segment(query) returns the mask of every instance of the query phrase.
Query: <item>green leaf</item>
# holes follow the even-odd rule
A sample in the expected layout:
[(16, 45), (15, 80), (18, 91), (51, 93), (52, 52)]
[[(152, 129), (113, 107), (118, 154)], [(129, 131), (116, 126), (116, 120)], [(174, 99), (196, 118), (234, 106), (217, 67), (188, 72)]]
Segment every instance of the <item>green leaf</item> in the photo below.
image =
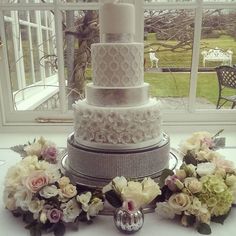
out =
[(30, 224), (36, 221), (35, 220), (33, 217), (33, 214), (30, 212), (28, 212), (24, 214), (23, 217), (23, 221), (28, 224)]
[(224, 214), (226, 215), (218, 216), (213, 216), (211, 219), (211, 221), (217, 223), (224, 224), (224, 222), (229, 215), (231, 210), (229, 210), (228, 213)]
[(27, 154), (25, 150), (24, 149), (26, 145), (17, 145), (9, 148), (11, 149), (11, 150), (19, 154), (20, 154), (21, 157), (25, 157)]
[(195, 224), (196, 218), (194, 215), (186, 215), (187, 225), (189, 226), (193, 226)]
[(199, 223), (197, 227), (197, 231), (201, 234), (207, 235), (211, 234), (211, 229), (209, 225), (205, 223)]
[(57, 224), (54, 230), (54, 235), (57, 236), (64, 236), (66, 230), (65, 225), (61, 222), (57, 223)]
[(159, 181), (159, 185), (161, 189), (165, 184), (165, 179), (169, 176), (175, 175), (174, 174), (174, 172), (172, 170), (168, 169), (164, 169), (161, 175)]
[(41, 236), (42, 235), (41, 228), (37, 225), (34, 226), (29, 229), (30, 231), (30, 235), (33, 236)]
[(183, 157), (183, 161), (187, 164), (191, 164), (195, 166), (198, 164), (197, 160), (195, 156), (195, 155), (192, 154), (191, 151), (188, 151), (186, 155)]
[(105, 193), (105, 195), (106, 200), (113, 206), (113, 207), (118, 208), (122, 206), (122, 201), (118, 195), (114, 190), (111, 190)]

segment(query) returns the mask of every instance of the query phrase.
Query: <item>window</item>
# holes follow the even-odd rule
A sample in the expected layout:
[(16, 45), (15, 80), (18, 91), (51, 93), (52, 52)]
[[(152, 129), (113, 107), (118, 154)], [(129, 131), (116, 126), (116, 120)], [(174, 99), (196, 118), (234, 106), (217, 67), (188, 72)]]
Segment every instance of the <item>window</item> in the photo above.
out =
[[(1, 102), (1, 111), (5, 127), (22, 121), (26, 124), (33, 124), (40, 121), (67, 122), (72, 121), (72, 105), (74, 101), (84, 97), (84, 83), (91, 81), (92, 73), (90, 53), (90, 45), (95, 42), (99, 42), (98, 20), (99, 16), (99, 1), (73, 1), (51, 0), (44, 1), (34, 0), (11, 1), (5, 0), (0, 5), (0, 34), (2, 45), (0, 49), (0, 66), (4, 74), (0, 76), (1, 90), (0, 98)], [(150, 83), (150, 95), (156, 97), (161, 100), (163, 105), (164, 121), (169, 124), (196, 122), (205, 122), (205, 117), (209, 117), (208, 121), (223, 122), (235, 122), (235, 109), (230, 109), (230, 105), (226, 105), (223, 109), (216, 110), (216, 102), (218, 93), (215, 67), (224, 63), (236, 64), (235, 25), (236, 6), (235, 1), (170, 0), (146, 0), (142, 1), (126, 0), (126, 2), (134, 3), (136, 8), (136, 32), (135, 41), (144, 42), (145, 72), (145, 81)], [(224, 52), (231, 51), (232, 61), (205, 61), (203, 66), (204, 52), (213, 48), (221, 48)], [(86, 23), (90, 30), (86, 32)], [(235, 92), (230, 90), (229, 95)]]

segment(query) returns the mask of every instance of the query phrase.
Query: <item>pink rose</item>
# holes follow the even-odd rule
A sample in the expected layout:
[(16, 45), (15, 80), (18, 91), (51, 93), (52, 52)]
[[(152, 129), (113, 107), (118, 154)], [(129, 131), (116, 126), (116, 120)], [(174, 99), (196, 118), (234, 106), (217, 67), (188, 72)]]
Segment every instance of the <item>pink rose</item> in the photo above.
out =
[(165, 185), (167, 185), (170, 190), (174, 192), (175, 192), (183, 188), (183, 183), (179, 180), (178, 176), (174, 175), (170, 176), (168, 176), (165, 180)]
[(56, 223), (61, 219), (62, 215), (62, 211), (59, 210), (55, 208), (51, 209), (50, 208), (47, 212), (47, 217), (51, 224), (52, 223)]
[(235, 169), (234, 162), (227, 160), (226, 160), (222, 158), (215, 158), (217, 159), (213, 159), (213, 163), (215, 164), (217, 168), (225, 170), (225, 172), (230, 173), (234, 171)]
[(25, 185), (30, 191), (34, 193), (38, 192), (38, 191), (49, 183), (49, 178), (43, 171), (39, 170), (38, 171), (34, 171), (28, 175), (28, 176), (25, 180)]
[(213, 139), (208, 137), (204, 137), (201, 141), (202, 141), (202, 145), (203, 145), (208, 148), (210, 149), (214, 148), (215, 144)]
[(58, 153), (58, 149), (54, 146), (50, 146), (45, 148), (41, 151), (41, 155), (43, 159), (51, 163), (55, 163), (57, 160)]

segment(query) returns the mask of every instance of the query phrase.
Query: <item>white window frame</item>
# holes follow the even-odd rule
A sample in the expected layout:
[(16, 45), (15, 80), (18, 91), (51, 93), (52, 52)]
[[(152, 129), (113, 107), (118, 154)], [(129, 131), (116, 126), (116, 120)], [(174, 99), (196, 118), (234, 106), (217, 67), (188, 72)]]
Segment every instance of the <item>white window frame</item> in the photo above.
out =
[[(236, 126), (236, 110), (211, 110), (203, 109), (205, 110), (196, 109), (195, 105), (197, 84), (198, 62), (200, 46), (201, 26), (201, 18), (203, 9), (207, 9), (236, 8), (235, 2), (204, 2), (201, 0), (196, 0), (192, 2), (163, 2), (145, 3), (141, 0), (126, 0), (129, 1), (134, 2), (136, 9), (136, 34), (135, 39), (139, 42), (143, 42), (144, 8), (147, 9), (192, 9), (196, 12), (194, 22), (195, 20), (194, 40), (192, 57), (190, 89), (189, 98), (189, 105), (187, 111), (165, 111), (163, 115), (164, 125), (169, 126), (176, 126), (180, 125), (189, 126), (197, 124), (209, 126), (210, 125), (217, 125)], [(67, 121), (74, 119), (72, 113), (67, 111), (66, 96), (65, 89), (59, 89), (61, 110), (57, 111), (49, 111), (45, 112), (37, 111), (19, 111), (17, 112), (12, 109), (12, 99), (11, 95), (7, 91), (10, 87), (9, 73), (6, 68), (8, 68), (7, 61), (3, 60), (2, 65), (5, 79), (1, 82), (3, 87), (8, 89), (0, 89), (0, 103), (2, 128), (16, 127), (18, 125), (39, 127), (51, 125), (58, 127), (62, 127), (62, 123), (42, 124), (35, 122), (35, 119), (39, 117), (48, 117), (54, 119), (65, 119), (66, 123), (62, 122), (64, 126), (71, 126), (71, 124), (67, 124)], [(3, 16), (2, 11), (7, 10), (53, 10), (55, 14), (55, 23), (56, 41), (58, 61), (58, 73), (59, 87), (65, 88), (64, 67), (63, 44), (63, 35), (61, 22), (62, 16), (60, 10), (72, 10), (76, 11), (85, 10), (98, 10), (99, 6), (97, 3), (64, 3), (60, 0), (54, 0), (54, 3), (39, 3), (35, 4), (31, 3), (23, 4), (8, 4), (0, 3), (0, 31), (4, 38), (3, 26)], [(6, 58), (6, 49), (3, 44), (2, 52), (2, 56)]]

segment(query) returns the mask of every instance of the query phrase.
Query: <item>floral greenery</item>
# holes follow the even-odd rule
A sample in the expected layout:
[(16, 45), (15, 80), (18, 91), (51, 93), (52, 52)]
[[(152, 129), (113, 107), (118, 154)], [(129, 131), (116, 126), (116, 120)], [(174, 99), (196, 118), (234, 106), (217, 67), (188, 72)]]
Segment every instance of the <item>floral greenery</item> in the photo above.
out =
[(44, 139), (40, 138), (39, 140), (35, 140), (32, 144), (15, 146), (12, 149), (23, 156), (22, 160), (8, 170), (5, 181), (4, 198), (5, 207), (12, 212), (14, 216), (22, 216), (23, 220), (27, 224), (25, 228), (29, 230), (31, 235), (40, 235), (44, 232), (53, 232), (57, 236), (64, 235), (66, 226), (72, 226), (77, 228), (79, 221), (83, 221), (92, 222), (92, 218), (98, 214), (103, 208), (104, 203), (102, 193), (98, 191), (81, 190), (79, 187), (72, 184), (69, 178), (63, 175), (60, 170), (57, 161), (59, 152), (55, 144)]
[(183, 226), (195, 226), (199, 233), (204, 234), (211, 234), (210, 221), (223, 223), (229, 214), (232, 206), (236, 201), (236, 171), (233, 162), (224, 159), (216, 150), (220, 146), (224, 145), (224, 139), (216, 137), (220, 134), (220, 132), (213, 136), (207, 132), (197, 132), (180, 145), (180, 150), (183, 154), (183, 162), (180, 168), (174, 172), (170, 170), (165, 170), (160, 179), (160, 183), (162, 194), (156, 199), (157, 201), (155, 211), (160, 217), (172, 219), (179, 218)]

